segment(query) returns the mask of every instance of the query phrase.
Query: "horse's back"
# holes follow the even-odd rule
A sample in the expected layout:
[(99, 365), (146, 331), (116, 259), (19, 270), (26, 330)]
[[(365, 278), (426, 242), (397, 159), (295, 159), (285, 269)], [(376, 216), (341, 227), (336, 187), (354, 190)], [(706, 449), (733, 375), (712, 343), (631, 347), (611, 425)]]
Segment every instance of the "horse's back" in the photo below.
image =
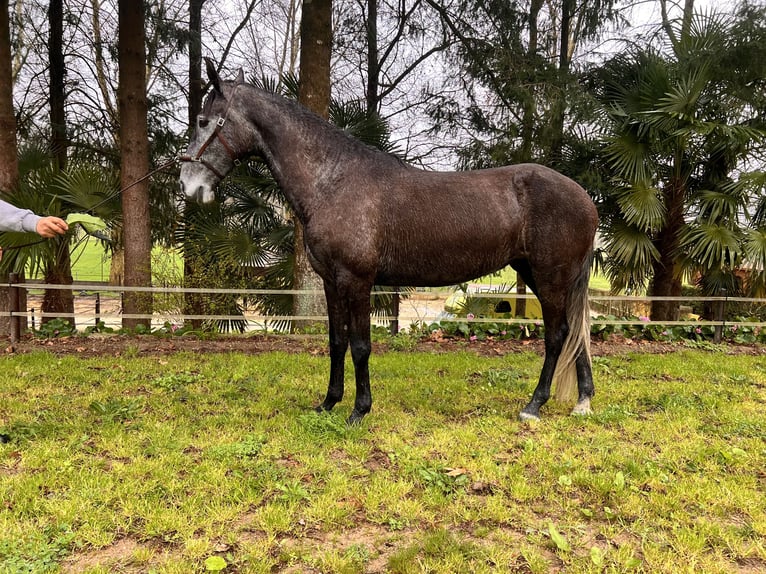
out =
[(396, 217), (396, 226), (402, 221), (417, 217), (420, 222), (439, 222), (442, 226), (455, 228), (462, 235), (479, 232), (483, 229), (513, 235), (533, 226), (541, 232), (576, 230), (585, 235), (593, 236), (598, 222), (596, 208), (586, 191), (573, 180), (548, 167), (528, 163), (471, 171), (443, 172), (403, 171), (393, 199), (382, 203), (389, 216)]
[[(526, 258), (534, 247), (533, 242), (550, 235), (569, 236), (568, 242), (584, 241), (590, 249), (595, 228), (595, 209), (586, 192), (573, 181), (550, 169), (533, 163), (513, 166), (464, 172), (429, 172), (405, 168), (395, 177), (382, 179), (379, 228), (381, 247), (377, 281), (389, 284), (437, 285), (454, 283), (496, 271), (518, 258)], [(575, 249), (571, 252), (578, 258), (585, 249)]]

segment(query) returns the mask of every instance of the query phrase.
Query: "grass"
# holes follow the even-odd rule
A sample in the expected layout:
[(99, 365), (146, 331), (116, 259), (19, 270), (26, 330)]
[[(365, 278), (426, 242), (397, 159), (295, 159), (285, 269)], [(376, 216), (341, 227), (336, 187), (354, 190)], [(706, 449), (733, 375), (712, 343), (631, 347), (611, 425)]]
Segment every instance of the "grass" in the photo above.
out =
[(594, 360), (598, 389), (594, 416), (568, 417), (566, 406), (551, 403), (539, 424), (520, 424), (515, 416), (530, 395), (542, 362), (532, 353), (485, 358), (466, 350), (442, 355), (391, 352), (372, 358), (374, 412), (358, 427), (346, 426), (354, 389), (332, 414), (318, 415), (309, 409), (322, 398), (329, 359), (308, 354), (181, 354), (159, 358), (127, 353), (122, 357), (95, 358), (59, 357), (43, 352), (5, 357), (1, 374), (0, 431), (13, 437), (0, 451), (0, 572), (201, 572), (360, 572), (677, 572), (754, 572), (766, 569), (766, 409), (766, 370), (762, 358), (692, 350), (665, 355), (623, 355)]
[(111, 255), (104, 250), (100, 243), (96, 240), (89, 237), (84, 241), (78, 244), (72, 251), (72, 272), (74, 281), (108, 281), (110, 272), (111, 260)]
[[(95, 239), (87, 237), (72, 249), (72, 273), (74, 281), (94, 281), (105, 282), (109, 281), (111, 265), (111, 253), (105, 251), (102, 245)], [(183, 267), (181, 258), (177, 250), (160, 247), (153, 247), (152, 254), (153, 280), (156, 284), (163, 284), (168, 279), (173, 280), (181, 276)], [(33, 278), (42, 278), (38, 276)]]

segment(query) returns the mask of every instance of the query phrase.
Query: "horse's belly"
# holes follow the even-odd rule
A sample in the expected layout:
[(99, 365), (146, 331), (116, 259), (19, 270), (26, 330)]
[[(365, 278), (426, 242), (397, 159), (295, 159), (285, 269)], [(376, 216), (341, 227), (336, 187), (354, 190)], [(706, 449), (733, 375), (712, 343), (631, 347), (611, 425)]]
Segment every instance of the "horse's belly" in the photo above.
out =
[(470, 280), (491, 273), (508, 265), (511, 258), (508, 250), (497, 246), (493, 249), (473, 249), (462, 246), (461, 248), (447, 247), (440, 249), (408, 250), (399, 252), (393, 257), (382, 258), (375, 283), (382, 285), (435, 286), (452, 285)]

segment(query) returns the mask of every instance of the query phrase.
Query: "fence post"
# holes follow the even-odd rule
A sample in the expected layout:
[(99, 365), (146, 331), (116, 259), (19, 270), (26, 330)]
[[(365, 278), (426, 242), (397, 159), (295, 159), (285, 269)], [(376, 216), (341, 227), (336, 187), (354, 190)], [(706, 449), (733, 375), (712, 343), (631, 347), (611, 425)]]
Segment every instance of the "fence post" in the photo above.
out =
[(391, 335), (396, 335), (399, 331), (399, 322), (400, 302), (399, 287), (394, 287), (394, 292), (392, 298), (392, 314), (393, 318), (390, 323), (390, 329)]
[(101, 305), (100, 296), (100, 292), (96, 292), (95, 299), (95, 326), (98, 327), (100, 320)]
[[(723, 299), (717, 302), (714, 320), (720, 323), (714, 327), (714, 344), (721, 344), (723, 329), (725, 323), (726, 311), (726, 300)], [(719, 293), (719, 296), (723, 298), (726, 297), (726, 289), (722, 288)]]
[(10, 339), (12, 344), (19, 342), (20, 330), (19, 288), (15, 286), (19, 281), (19, 277), (18, 273), (9, 273), (9, 296), (10, 326)]

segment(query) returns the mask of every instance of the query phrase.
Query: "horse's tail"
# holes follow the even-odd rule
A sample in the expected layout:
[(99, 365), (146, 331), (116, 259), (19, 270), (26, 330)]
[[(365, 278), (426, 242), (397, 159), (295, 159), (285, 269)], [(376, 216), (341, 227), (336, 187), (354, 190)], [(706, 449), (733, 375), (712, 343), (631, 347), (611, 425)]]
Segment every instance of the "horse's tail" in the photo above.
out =
[(554, 374), (555, 389), (554, 394), (556, 400), (564, 402), (570, 402), (578, 398), (577, 374), (575, 362), (580, 353), (584, 351), (589, 364), (591, 360), (590, 349), (590, 311), (588, 299), (588, 290), (592, 252), (584, 261), (578, 277), (568, 295), (566, 312), (569, 329), (568, 334), (557, 362)]

